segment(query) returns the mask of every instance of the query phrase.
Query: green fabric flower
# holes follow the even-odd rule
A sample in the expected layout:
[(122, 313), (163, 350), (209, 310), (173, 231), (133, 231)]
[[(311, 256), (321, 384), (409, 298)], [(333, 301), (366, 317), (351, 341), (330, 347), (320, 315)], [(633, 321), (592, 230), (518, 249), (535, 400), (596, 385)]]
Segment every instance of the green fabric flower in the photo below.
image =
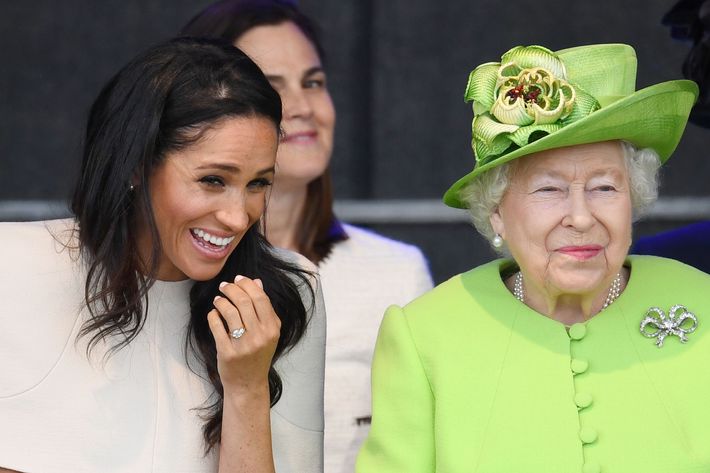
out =
[(549, 49), (539, 46), (518, 46), (505, 53), (499, 63), (487, 63), (479, 66), (471, 72), (465, 95), (465, 101), (473, 101), (474, 116), (473, 123), (473, 147), (477, 162), (482, 163), (489, 162), (511, 150), (521, 147), (587, 115), (600, 107), (598, 101), (568, 80), (564, 63)]

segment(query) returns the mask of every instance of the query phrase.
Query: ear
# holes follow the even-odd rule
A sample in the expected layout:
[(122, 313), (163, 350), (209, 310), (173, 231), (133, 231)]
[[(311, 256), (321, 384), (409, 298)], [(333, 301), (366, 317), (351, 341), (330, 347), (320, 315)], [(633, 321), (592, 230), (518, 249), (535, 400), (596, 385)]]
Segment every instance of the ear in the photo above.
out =
[(500, 213), (500, 205), (494, 209), (489, 218), (492, 227), (495, 233), (501, 236), (505, 240), (506, 238), (504, 221)]

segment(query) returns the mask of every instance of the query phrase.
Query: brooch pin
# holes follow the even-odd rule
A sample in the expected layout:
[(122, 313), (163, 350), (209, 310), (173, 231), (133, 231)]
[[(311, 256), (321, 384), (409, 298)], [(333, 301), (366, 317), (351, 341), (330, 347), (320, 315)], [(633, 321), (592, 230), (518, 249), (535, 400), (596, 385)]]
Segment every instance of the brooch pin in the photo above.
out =
[[(640, 325), (640, 331), (645, 337), (652, 338), (656, 338), (656, 344), (659, 348), (663, 346), (665, 338), (670, 335), (677, 335), (682, 343), (687, 342), (687, 334), (694, 332), (698, 325), (698, 321), (695, 315), (687, 310), (683, 305), (673, 305), (667, 315), (659, 307), (653, 307), (648, 310)], [(647, 327), (655, 330), (649, 331)]]

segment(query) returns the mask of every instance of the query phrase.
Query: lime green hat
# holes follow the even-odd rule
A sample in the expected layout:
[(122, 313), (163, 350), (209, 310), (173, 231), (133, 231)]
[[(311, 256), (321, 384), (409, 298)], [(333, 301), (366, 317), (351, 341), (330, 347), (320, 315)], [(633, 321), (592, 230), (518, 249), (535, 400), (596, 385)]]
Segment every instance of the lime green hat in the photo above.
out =
[(572, 48), (554, 52), (541, 46), (515, 47), (504, 54), (499, 63), (484, 63), (471, 72), (465, 94), (465, 101), (473, 101), (472, 146), (475, 157), (474, 169), (451, 186), (444, 196), (444, 202), (451, 207), (465, 208), (466, 204), (459, 199), (459, 191), (476, 176), (511, 160), (536, 152), (573, 145), (620, 139), (628, 141), (637, 147), (654, 149), (664, 163), (676, 148), (684, 130), (690, 111), (698, 96), (698, 86), (691, 80), (678, 80), (665, 82), (635, 91), (636, 57), (633, 47), (623, 44), (599, 44)]

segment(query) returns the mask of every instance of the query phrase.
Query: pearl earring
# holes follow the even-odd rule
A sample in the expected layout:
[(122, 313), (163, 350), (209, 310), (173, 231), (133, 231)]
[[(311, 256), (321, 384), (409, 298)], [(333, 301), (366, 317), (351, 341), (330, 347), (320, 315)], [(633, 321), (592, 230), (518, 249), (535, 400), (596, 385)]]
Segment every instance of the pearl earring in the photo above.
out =
[(501, 248), (503, 245), (503, 238), (498, 234), (496, 234), (492, 240), (492, 245), (496, 248)]

